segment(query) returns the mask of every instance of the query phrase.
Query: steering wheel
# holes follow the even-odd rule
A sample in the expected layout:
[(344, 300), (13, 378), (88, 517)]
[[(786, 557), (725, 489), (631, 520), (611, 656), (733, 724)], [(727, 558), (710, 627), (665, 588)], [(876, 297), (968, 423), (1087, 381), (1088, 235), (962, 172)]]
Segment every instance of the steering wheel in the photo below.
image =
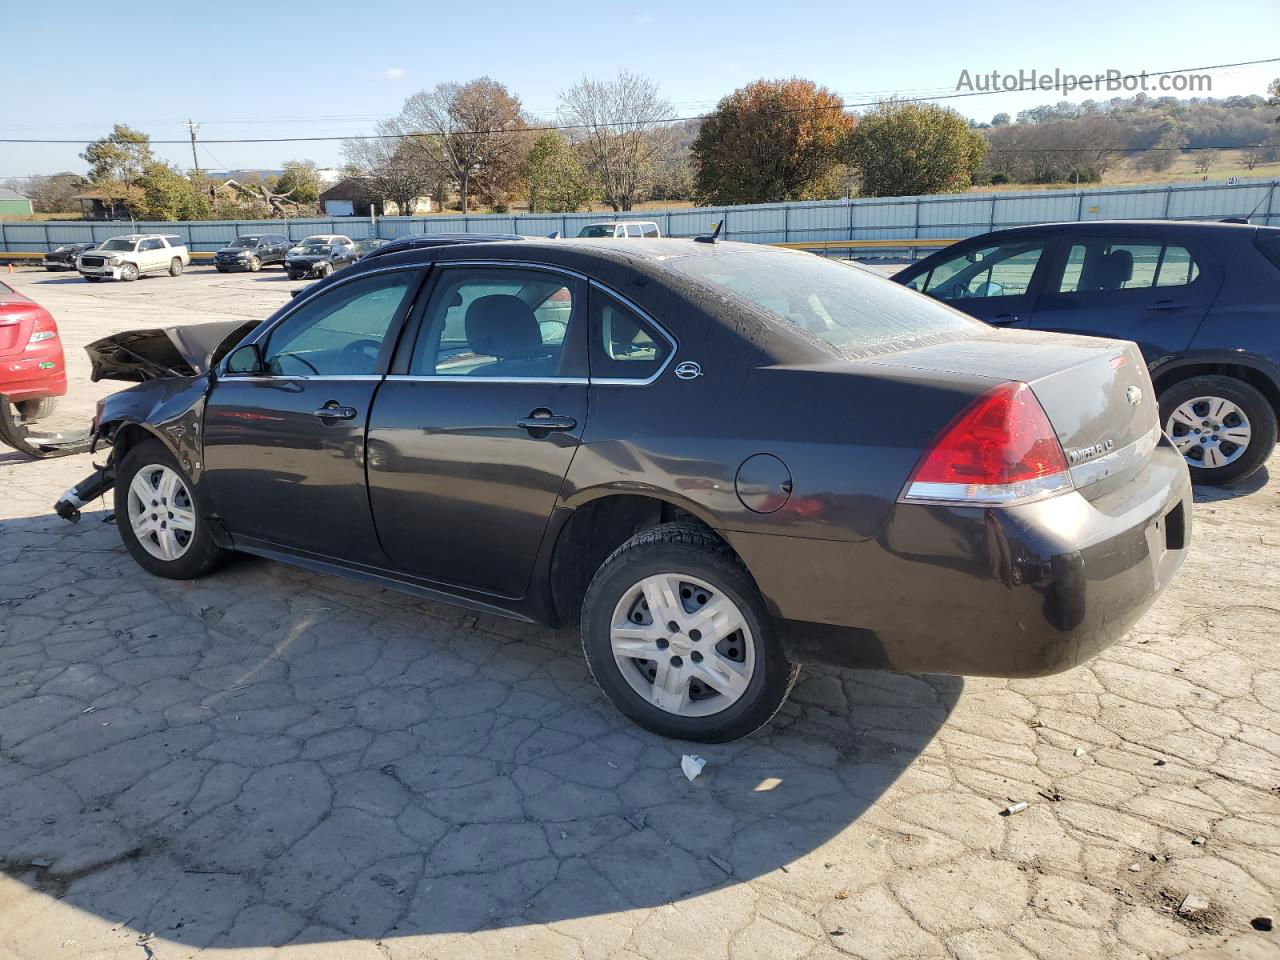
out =
[(358, 360), (376, 361), (381, 349), (381, 343), (376, 340), (367, 338), (354, 341), (346, 345), (340, 352), (345, 360)]
[(300, 355), (289, 353), (282, 353), (277, 355), (274, 359), (277, 364), (281, 363), (285, 359), (296, 361), (309, 369), (314, 374), (319, 375), (319, 370), (309, 361)]

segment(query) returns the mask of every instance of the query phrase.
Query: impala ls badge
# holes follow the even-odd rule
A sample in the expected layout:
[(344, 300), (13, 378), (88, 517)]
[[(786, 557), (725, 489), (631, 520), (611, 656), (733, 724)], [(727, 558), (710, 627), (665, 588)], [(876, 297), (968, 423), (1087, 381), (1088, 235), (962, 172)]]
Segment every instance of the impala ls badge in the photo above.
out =
[(680, 362), (674, 369), (674, 372), (677, 377), (684, 380), (690, 380), (702, 375), (702, 370), (698, 363), (690, 361)]
[(1126, 389), (1126, 397), (1130, 405), (1136, 406), (1140, 404), (1142, 400), (1142, 392), (1139, 387), (1131, 385)]

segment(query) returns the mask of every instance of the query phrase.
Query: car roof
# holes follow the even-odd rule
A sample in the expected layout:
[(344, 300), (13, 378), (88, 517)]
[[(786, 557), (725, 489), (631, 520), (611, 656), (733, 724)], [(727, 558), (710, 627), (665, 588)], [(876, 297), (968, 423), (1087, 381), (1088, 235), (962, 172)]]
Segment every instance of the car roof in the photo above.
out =
[(1144, 232), (1164, 231), (1172, 233), (1200, 232), (1225, 236), (1260, 231), (1272, 232), (1279, 229), (1256, 224), (1225, 220), (1157, 219), (1116, 219), (1092, 221), (1060, 221), (1010, 227), (966, 238), (970, 240), (988, 236), (1011, 235), (1032, 232), (1038, 233), (1076, 231), (1084, 229), (1092, 233), (1121, 233), (1139, 228)]

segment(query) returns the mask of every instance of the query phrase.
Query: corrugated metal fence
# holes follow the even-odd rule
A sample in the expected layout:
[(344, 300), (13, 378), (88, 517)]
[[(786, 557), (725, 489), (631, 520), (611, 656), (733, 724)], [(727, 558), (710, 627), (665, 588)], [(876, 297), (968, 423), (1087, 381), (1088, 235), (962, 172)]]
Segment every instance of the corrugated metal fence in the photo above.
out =
[(616, 216), (605, 214), (556, 214), (389, 217), (376, 220), (352, 217), (254, 221), (169, 222), (0, 222), (0, 252), (42, 252), (65, 243), (103, 240), (126, 232), (157, 232), (181, 235), (193, 252), (213, 251), (245, 232), (285, 232), (294, 241), (316, 233), (341, 233), (356, 239), (377, 236), (388, 239), (408, 234), (468, 232), (575, 236), (584, 224), (609, 219), (655, 220), (665, 236), (688, 237), (709, 231), (714, 222), (724, 220), (723, 239), (762, 243), (825, 244), (847, 241), (893, 250), (893, 242), (966, 237), (1009, 226), (1055, 221), (1126, 219), (1213, 219), (1248, 216), (1255, 225), (1280, 225), (1280, 181), (1243, 180), (1133, 187), (1046, 190), (824, 201), (634, 212)]

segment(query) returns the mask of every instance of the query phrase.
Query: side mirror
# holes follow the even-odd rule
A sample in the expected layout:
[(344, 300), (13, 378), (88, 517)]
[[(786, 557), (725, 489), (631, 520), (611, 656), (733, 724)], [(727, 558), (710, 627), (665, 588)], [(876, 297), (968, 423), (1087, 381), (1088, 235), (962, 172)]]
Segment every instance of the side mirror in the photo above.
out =
[(253, 375), (262, 373), (265, 368), (260, 345), (256, 343), (249, 343), (241, 346), (232, 351), (227, 357), (224, 369), (227, 374)]

